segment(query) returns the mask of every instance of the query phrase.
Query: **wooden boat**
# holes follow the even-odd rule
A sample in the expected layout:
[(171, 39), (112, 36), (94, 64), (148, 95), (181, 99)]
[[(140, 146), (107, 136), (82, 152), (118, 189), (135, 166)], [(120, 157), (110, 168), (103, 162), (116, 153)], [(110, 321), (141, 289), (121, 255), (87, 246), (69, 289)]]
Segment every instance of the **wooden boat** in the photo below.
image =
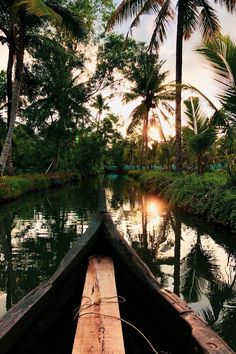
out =
[[(161, 287), (154, 276), (116, 229), (109, 213), (104, 208), (95, 216), (87, 230), (78, 240), (62, 261), (57, 271), (45, 284), (41, 285), (32, 291), (9, 311), (0, 321), (0, 354), (40, 354), (44, 353), (57, 354), (71, 353), (74, 344), (73, 353), (126, 353), (130, 354), (169, 353), (175, 354), (196, 353), (225, 354), (234, 352), (190, 307), (177, 296)], [(80, 304), (86, 297), (84, 284), (89, 260), (92, 255), (104, 255), (114, 262), (117, 295), (122, 297), (126, 301), (119, 304), (119, 314), (103, 313), (106, 309), (106, 305), (102, 306), (101, 315), (95, 313), (102, 302), (115, 303), (117, 308), (119, 300), (112, 295), (110, 301), (100, 300), (86, 307), (87, 313), (93, 316), (92, 322), (83, 322), (79, 328), (79, 320), (84, 317), (79, 315), (78, 327), (83, 333), (87, 327), (88, 333), (84, 335), (90, 343), (90, 349), (81, 350), (73, 343), (82, 339), (75, 336)], [(110, 326), (114, 334), (119, 331), (114, 324), (104, 325), (105, 321), (110, 315), (110, 321), (115, 321), (120, 325), (122, 318), (122, 333), (118, 341), (123, 342), (125, 350), (115, 346), (113, 349), (106, 349), (104, 342)], [(97, 334), (91, 330), (95, 326), (98, 330)], [(100, 349), (94, 345), (95, 341), (101, 345)], [(108, 285), (104, 285), (107, 289), (111, 286), (108, 279)], [(91, 294), (96, 291), (93, 284)]]

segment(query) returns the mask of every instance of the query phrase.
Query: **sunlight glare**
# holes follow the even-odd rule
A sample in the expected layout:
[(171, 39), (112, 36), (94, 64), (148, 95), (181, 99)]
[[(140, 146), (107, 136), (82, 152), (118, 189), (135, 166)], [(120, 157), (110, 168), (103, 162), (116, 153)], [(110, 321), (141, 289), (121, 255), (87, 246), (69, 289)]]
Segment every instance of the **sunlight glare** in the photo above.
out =
[(150, 138), (155, 141), (159, 141), (157, 140), (160, 139), (159, 131), (158, 128), (153, 126), (154, 127), (150, 127), (149, 129), (149, 133), (148, 133)]
[(160, 212), (158, 202), (159, 201), (152, 199), (148, 200), (147, 201), (147, 205), (146, 207), (147, 213), (152, 214), (159, 214)]

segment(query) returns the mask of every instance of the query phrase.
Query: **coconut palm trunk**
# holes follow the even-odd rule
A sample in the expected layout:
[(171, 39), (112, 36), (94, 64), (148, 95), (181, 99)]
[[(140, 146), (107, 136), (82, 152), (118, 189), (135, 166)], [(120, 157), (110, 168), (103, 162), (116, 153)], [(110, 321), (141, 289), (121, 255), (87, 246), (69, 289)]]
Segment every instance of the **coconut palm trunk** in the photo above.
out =
[(13, 134), (18, 107), (19, 103), (21, 86), (23, 67), (24, 51), (25, 29), (24, 21), (23, 19), (24, 15), (22, 14), (19, 18), (18, 24), (16, 24), (19, 28), (18, 36), (16, 44), (18, 48), (16, 55), (15, 76), (12, 89), (12, 98), (11, 109), (10, 120), (7, 135), (5, 140), (0, 158), (0, 172), (2, 176), (4, 173), (9, 153), (11, 149)]
[(143, 168), (144, 163), (146, 166), (148, 155), (148, 111), (147, 111), (143, 120), (143, 124), (142, 139), (142, 143), (141, 160), (141, 168)]
[(178, 7), (177, 29), (176, 46), (176, 86), (177, 84), (176, 91), (176, 108), (175, 119), (176, 141), (176, 171), (181, 173), (182, 169), (182, 145), (181, 128), (182, 124), (181, 119), (181, 94), (182, 90), (181, 86), (182, 82), (182, 73), (183, 51), (183, 36), (184, 30), (183, 32), (184, 24), (184, 0), (179, 0)]
[[(7, 129), (9, 129), (10, 123), (11, 111), (12, 103), (12, 99), (13, 79), (12, 81), (13, 75), (13, 70), (15, 55), (15, 42), (13, 32), (14, 34), (14, 23), (13, 16), (11, 16), (10, 30), (9, 37), (9, 52), (7, 68)], [(7, 170), (8, 174), (13, 175), (14, 170), (13, 166), (12, 153), (12, 148), (11, 146), (8, 156), (6, 164), (7, 166)]]

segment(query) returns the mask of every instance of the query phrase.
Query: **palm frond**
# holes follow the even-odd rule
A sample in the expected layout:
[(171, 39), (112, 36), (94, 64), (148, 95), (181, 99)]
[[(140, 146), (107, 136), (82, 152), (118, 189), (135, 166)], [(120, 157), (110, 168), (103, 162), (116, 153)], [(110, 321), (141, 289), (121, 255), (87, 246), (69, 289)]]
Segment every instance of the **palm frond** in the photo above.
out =
[(40, 0), (18, 0), (16, 4), (17, 8), (18, 7), (24, 6), (30, 14), (40, 17), (46, 17), (50, 18), (50, 20), (54, 22), (56, 26), (58, 26), (63, 29), (64, 32), (78, 39), (82, 39), (85, 35), (85, 26), (83, 22), (79, 16), (73, 13), (69, 10), (64, 7), (52, 2)]
[(128, 127), (127, 132), (129, 134), (131, 134), (134, 130), (134, 128), (138, 126), (142, 121), (144, 116), (147, 114), (147, 109), (146, 104), (144, 101), (139, 105), (131, 112), (130, 116), (131, 122)]
[(123, 95), (122, 102), (124, 103), (128, 103), (138, 98), (140, 96), (135, 92), (125, 92)]
[(140, 24), (140, 17), (145, 14), (149, 14), (150, 12), (157, 13), (160, 11), (161, 7), (159, 3), (161, 3), (162, 1), (157, 2), (156, 0), (147, 0), (145, 4), (144, 4), (140, 10), (136, 15), (129, 28), (129, 32), (127, 33), (130, 33), (132, 29)]
[[(179, 86), (183, 87), (182, 88), (182, 89), (190, 91), (196, 94), (196, 93), (200, 95), (209, 105), (215, 112), (218, 112), (218, 109), (212, 101), (200, 90), (194, 86), (190, 84), (183, 84)], [(176, 87), (180, 85), (173, 85), (172, 84), (168, 86), (172, 87), (170, 86), (174, 86)]]
[(219, 267), (216, 265), (215, 260), (212, 256), (211, 252), (202, 249), (199, 240), (196, 245), (190, 251), (185, 260), (184, 265), (185, 270), (183, 278), (183, 287), (182, 292), (185, 299), (189, 302), (197, 302), (206, 289), (206, 281), (211, 282), (217, 282), (218, 277), (219, 273)]
[(214, 129), (213, 128), (209, 128), (203, 132), (192, 136), (193, 137), (189, 140), (189, 144), (192, 150), (193, 151), (197, 154), (205, 152), (215, 141), (216, 137), (216, 133)]
[(116, 24), (119, 24), (133, 17), (138, 15), (138, 14), (142, 9), (142, 8), (146, 3), (149, 0), (123, 0), (113, 13), (110, 18), (107, 25), (106, 30), (107, 31), (111, 30)]
[(183, 18), (183, 27), (184, 39), (189, 39), (194, 31), (196, 30), (198, 23), (198, 15), (199, 15), (197, 6), (196, 5), (196, 0), (189, 0), (185, 2)]
[(227, 36), (219, 36), (219, 37), (210, 42), (208, 42), (202, 47), (197, 50), (199, 52), (206, 58), (215, 71), (216, 75), (215, 79), (220, 85), (222, 89), (222, 92), (218, 94), (218, 96), (225, 110), (232, 113), (231, 114), (235, 125), (236, 117), (236, 67), (235, 63), (236, 57), (236, 44)]
[(161, 116), (164, 120), (168, 121), (168, 118), (163, 110), (159, 107), (156, 111), (155, 113), (153, 110), (153, 125), (158, 129), (158, 133), (159, 133), (161, 139), (165, 142), (167, 142), (167, 140), (165, 136), (160, 117)]
[(160, 88), (159, 93), (156, 95), (155, 96), (156, 101), (162, 101), (160, 100), (170, 101), (174, 101), (176, 96), (176, 95), (175, 91), (165, 91)]
[(57, 4), (57, 3), (46, 2), (47, 5), (55, 12), (61, 17), (61, 26), (63, 30), (63, 32), (70, 36), (74, 37), (76, 39), (83, 39), (86, 35), (86, 26), (80, 15), (74, 12), (73, 12), (66, 8)]
[(236, 0), (214, 0), (215, 3), (218, 3), (223, 6), (226, 6), (228, 11), (231, 12), (233, 12), (235, 10), (236, 6)]
[(150, 41), (149, 48), (151, 51), (158, 48), (160, 43), (162, 43), (166, 37), (166, 28), (168, 21), (173, 19), (174, 15), (174, 10), (171, 5), (171, 0), (165, 0), (156, 18), (154, 23), (155, 25), (153, 33)]
[(216, 13), (215, 9), (209, 4), (208, 0), (198, 0), (199, 4), (202, 8), (202, 9), (199, 16), (200, 20), (200, 24), (203, 38), (204, 40), (208, 40), (214, 37), (215, 35), (220, 33), (220, 24), (218, 19)]
[[(233, 75), (231, 71), (231, 67), (228, 63), (228, 57), (236, 55), (236, 49), (229, 37), (220, 36), (214, 40), (206, 43), (201, 47), (196, 50), (201, 54), (208, 60), (210, 64), (214, 69), (216, 73), (219, 77), (219, 82), (226, 83), (227, 86), (229, 81), (234, 81)], [(221, 77), (224, 80), (220, 80)]]
[(41, 17), (41, 16), (45, 16), (50, 17), (50, 18), (55, 20), (58, 24), (61, 24), (62, 18), (61, 20), (61, 16), (57, 13), (49, 6), (47, 6), (45, 2), (41, 0), (18, 0), (15, 6), (18, 7), (24, 6), (30, 14), (35, 15)]
[[(166, 100), (164, 97), (162, 103), (161, 101), (161, 106), (163, 106), (163, 107), (169, 114), (173, 114), (175, 110), (169, 103), (164, 101), (164, 99)], [(167, 117), (168, 122), (169, 121), (169, 117)]]
[(203, 113), (201, 109), (199, 97), (194, 96), (196, 97), (191, 97), (183, 102), (186, 108), (185, 113), (188, 118), (188, 126), (190, 126), (195, 134), (201, 133), (202, 132), (207, 129), (208, 125), (208, 121), (206, 116)]
[(82, 60), (77, 55), (70, 51), (65, 50), (65, 49), (59, 42), (52, 38), (47, 37), (43, 35), (38, 35), (31, 34), (26, 37), (27, 45), (28, 50), (31, 51), (39, 50), (49, 54), (50, 56), (50, 53), (55, 53), (59, 56), (69, 60), (73, 60), (73, 64), (77, 64), (77, 68), (82, 68), (83, 64)]

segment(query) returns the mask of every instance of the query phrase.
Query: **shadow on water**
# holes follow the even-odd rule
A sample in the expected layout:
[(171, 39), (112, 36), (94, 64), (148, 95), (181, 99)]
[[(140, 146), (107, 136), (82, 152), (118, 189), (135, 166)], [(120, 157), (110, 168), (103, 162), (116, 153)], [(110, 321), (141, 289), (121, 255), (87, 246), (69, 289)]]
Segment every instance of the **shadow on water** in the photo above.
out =
[(117, 179), (115, 183), (108, 180), (107, 184), (108, 188), (109, 206), (114, 220), (118, 228), (132, 246), (138, 253), (163, 285), (180, 296), (194, 308), (206, 322), (210, 324), (229, 344), (232, 348), (236, 349), (236, 253), (236, 235), (225, 228), (213, 225), (197, 217), (193, 217), (171, 208), (160, 198), (142, 193), (134, 183), (128, 180)]

